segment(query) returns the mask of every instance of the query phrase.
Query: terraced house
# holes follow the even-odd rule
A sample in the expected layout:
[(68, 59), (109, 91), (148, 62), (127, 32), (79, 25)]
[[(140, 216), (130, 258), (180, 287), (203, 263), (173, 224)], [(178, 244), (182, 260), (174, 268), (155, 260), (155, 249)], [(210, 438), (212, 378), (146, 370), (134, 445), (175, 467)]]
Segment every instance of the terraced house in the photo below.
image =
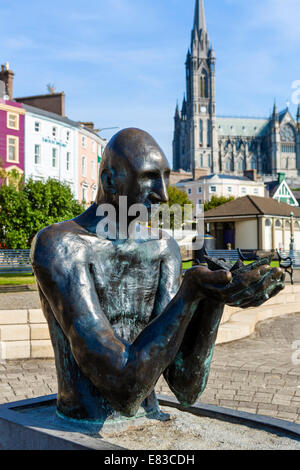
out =
[[(26, 180), (30, 178), (43, 181), (52, 178), (67, 184), (78, 201), (84, 201), (88, 205), (93, 202), (96, 195), (98, 169), (102, 153), (106, 144), (106, 140), (100, 137), (92, 122), (84, 123), (71, 120), (65, 114), (65, 93), (52, 90), (48, 94), (18, 98), (13, 98), (13, 80), (14, 74), (7, 64), (1, 66), (0, 75), (0, 153), (1, 163), (0, 167), (6, 171), (15, 170), (24, 175)], [(5, 174), (6, 183), (10, 176)]]
[(0, 98), (0, 169), (2, 168), (8, 176), (4, 179), (6, 184), (9, 179), (9, 173), (13, 170), (21, 175), (24, 173), (24, 129), (25, 111), (20, 104), (19, 104), (7, 99)]

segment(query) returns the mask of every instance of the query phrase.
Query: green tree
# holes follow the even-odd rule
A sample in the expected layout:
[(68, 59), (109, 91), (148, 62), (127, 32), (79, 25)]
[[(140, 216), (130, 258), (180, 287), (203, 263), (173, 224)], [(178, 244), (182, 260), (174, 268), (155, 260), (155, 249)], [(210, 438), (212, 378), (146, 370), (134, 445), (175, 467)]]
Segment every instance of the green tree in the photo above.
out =
[[(191, 207), (191, 219), (192, 215), (192, 208), (193, 206), (191, 201), (190, 201), (186, 192), (181, 190), (174, 186), (168, 186), (168, 205), (170, 208), (175, 205), (180, 206), (181, 213), (180, 218), (183, 222), (184, 209), (187, 204)], [(169, 228), (174, 229), (174, 219), (175, 221), (174, 211), (171, 210), (170, 215), (170, 227), (164, 224), (161, 217), (160, 220), (160, 227), (167, 229)], [(166, 204), (161, 204), (164, 206)], [(156, 224), (158, 222), (155, 222), (155, 226)], [(155, 219), (156, 221), (156, 216)]]
[(24, 249), (29, 248), (34, 237), (41, 229), (51, 224), (70, 219), (78, 215), (84, 211), (84, 207), (75, 200), (69, 186), (53, 179), (49, 179), (45, 182), (29, 180), (28, 182), (19, 187), (12, 183), (8, 185), (3, 184), (0, 188), (0, 245), (6, 248), (17, 249)]
[(181, 190), (174, 186), (169, 186), (168, 189), (168, 194), (169, 200), (168, 205), (171, 206), (174, 204), (178, 204), (184, 207), (184, 205), (192, 204), (192, 203), (188, 197), (187, 193), (185, 191)]
[(213, 209), (217, 207), (233, 200), (234, 200), (234, 197), (233, 196), (227, 197), (223, 196), (219, 196), (213, 195), (210, 201), (205, 202), (204, 205), (204, 211), (207, 211)]

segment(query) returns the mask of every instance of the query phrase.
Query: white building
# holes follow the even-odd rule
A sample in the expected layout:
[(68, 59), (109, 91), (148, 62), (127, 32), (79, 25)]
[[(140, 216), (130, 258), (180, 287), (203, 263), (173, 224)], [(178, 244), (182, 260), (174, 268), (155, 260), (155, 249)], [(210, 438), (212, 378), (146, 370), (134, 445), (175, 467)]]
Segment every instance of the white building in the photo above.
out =
[[(25, 179), (46, 180), (51, 177), (69, 185), (75, 198), (81, 202), (84, 198), (88, 205), (93, 201), (97, 192), (98, 174), (99, 165), (106, 142), (93, 129), (85, 127), (83, 123), (76, 122), (64, 117), (23, 103), (23, 107), (26, 111), (25, 120)], [(83, 164), (84, 158), (86, 162), (86, 170)], [(86, 197), (83, 197), (83, 188), (85, 191)]]
[(32, 178), (36, 180), (46, 180), (50, 178), (56, 179), (69, 185), (76, 199), (78, 199), (78, 147), (77, 143), (78, 123), (56, 114), (23, 104), (23, 106), (26, 110), (25, 127), (25, 179)]
[(263, 181), (254, 181), (247, 177), (232, 176), (220, 174), (219, 175), (213, 174), (198, 178), (197, 180), (189, 179), (176, 183), (176, 187), (182, 190), (185, 190), (193, 204), (195, 208), (200, 205), (211, 200), (212, 196), (219, 196), (239, 198), (246, 195), (250, 195), (264, 197), (265, 193), (265, 187)]

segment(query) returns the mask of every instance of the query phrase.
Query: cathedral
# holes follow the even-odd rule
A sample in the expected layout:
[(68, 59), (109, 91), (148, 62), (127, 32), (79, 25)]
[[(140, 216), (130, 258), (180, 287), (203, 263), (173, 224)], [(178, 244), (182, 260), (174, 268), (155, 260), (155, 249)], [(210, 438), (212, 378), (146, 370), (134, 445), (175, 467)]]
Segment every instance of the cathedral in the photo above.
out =
[(186, 93), (180, 110), (177, 103), (175, 114), (175, 124), (173, 144), (173, 171), (183, 170), (188, 172), (198, 170), (208, 174), (224, 174), (240, 176), (249, 170), (257, 170), (257, 175), (276, 175), (281, 172), (285, 173), (287, 178), (300, 178), (300, 105), (299, 103), (296, 121), (291, 114), (288, 107), (279, 113), (275, 103), (271, 116), (267, 118), (219, 117), (216, 115), (215, 54), (207, 31), (203, 0), (196, 0), (194, 22), (191, 39), (191, 45), (186, 57)]

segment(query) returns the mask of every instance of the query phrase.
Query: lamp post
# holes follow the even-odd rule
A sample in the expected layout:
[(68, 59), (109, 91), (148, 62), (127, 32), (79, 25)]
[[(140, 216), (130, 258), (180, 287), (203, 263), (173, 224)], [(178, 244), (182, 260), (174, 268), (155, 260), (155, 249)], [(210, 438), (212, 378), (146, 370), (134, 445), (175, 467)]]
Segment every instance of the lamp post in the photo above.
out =
[(294, 214), (292, 211), (290, 214), (290, 254), (293, 255), (294, 249)]

